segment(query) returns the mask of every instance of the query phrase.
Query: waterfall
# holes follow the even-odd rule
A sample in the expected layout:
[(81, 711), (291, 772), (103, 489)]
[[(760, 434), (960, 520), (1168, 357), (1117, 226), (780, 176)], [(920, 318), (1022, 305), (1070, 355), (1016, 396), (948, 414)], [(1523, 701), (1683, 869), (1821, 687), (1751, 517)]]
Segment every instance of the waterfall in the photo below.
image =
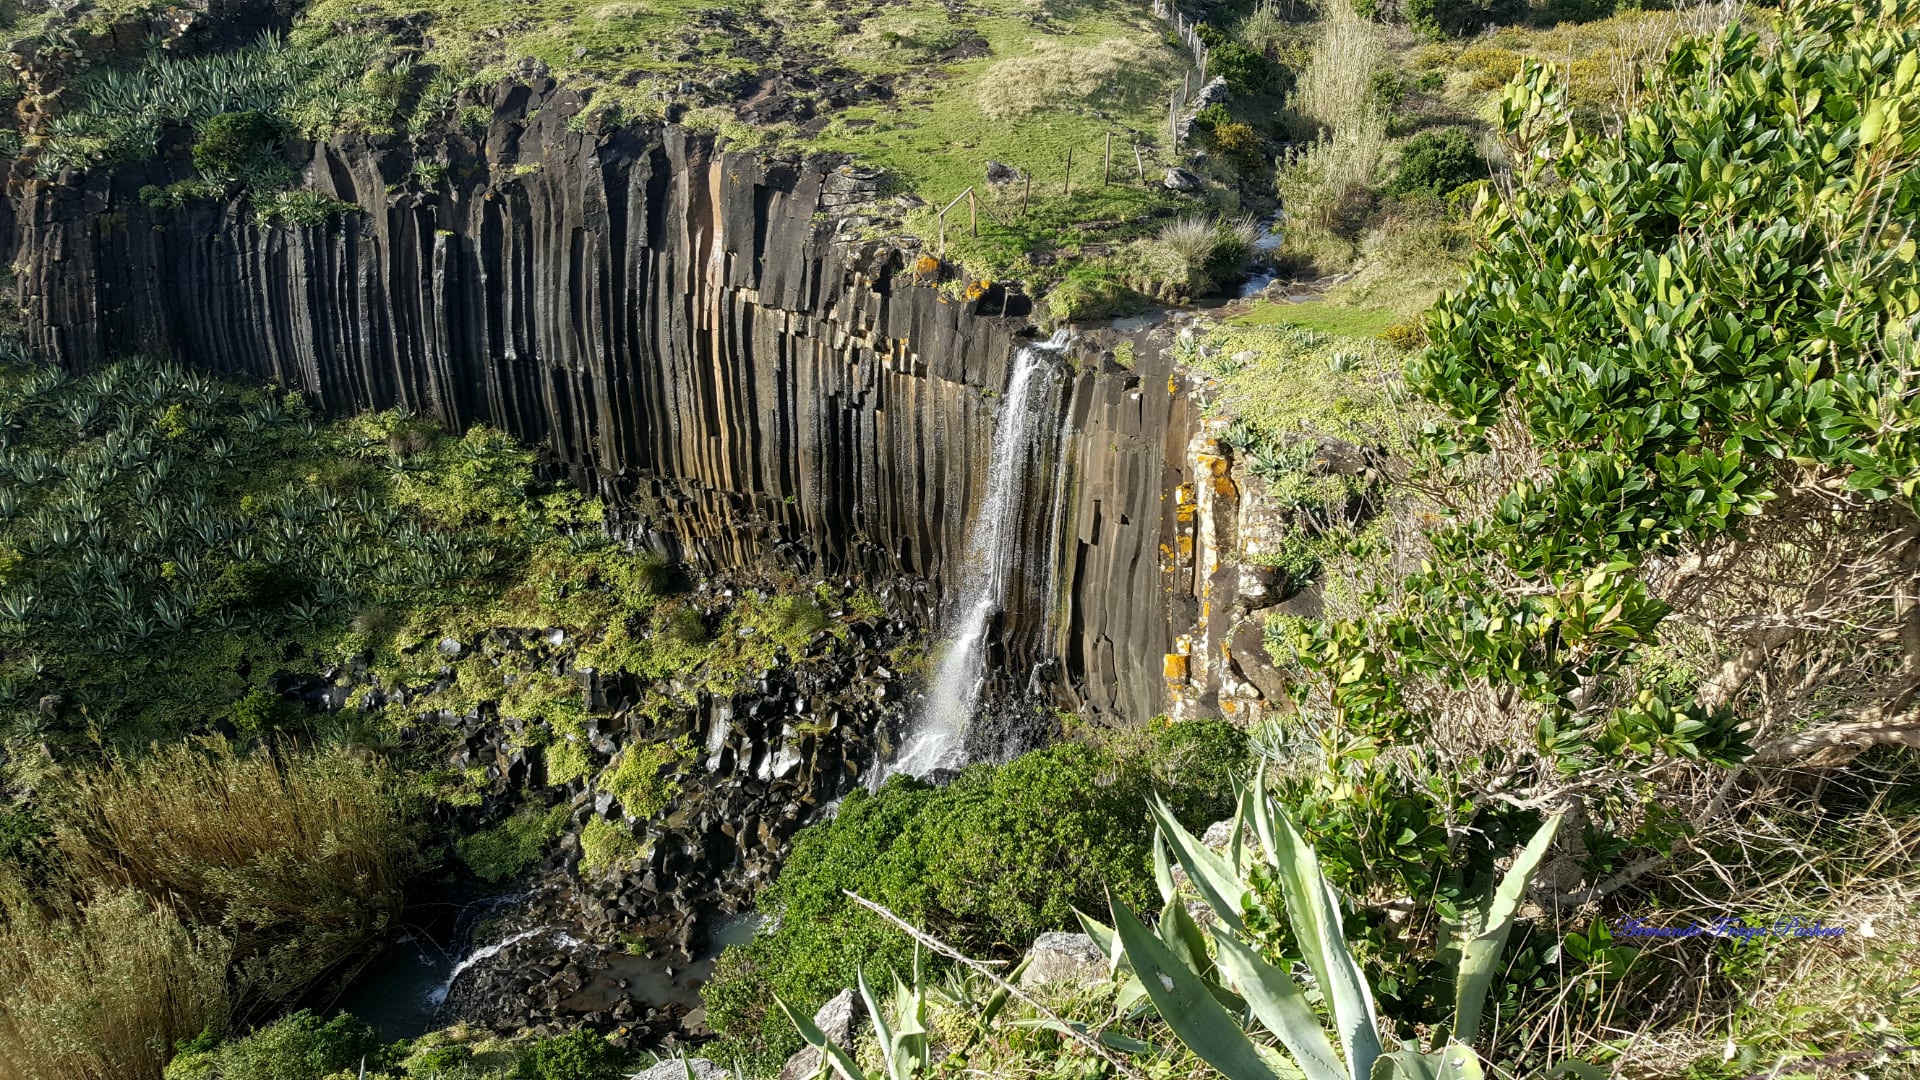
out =
[(986, 645), (993, 618), (1004, 604), (1011, 573), (1021, 556), (1017, 549), (1023, 481), (1031, 471), (1030, 458), (1050, 445), (1055, 408), (1056, 369), (1048, 358), (1064, 349), (1069, 336), (1060, 330), (1049, 341), (1022, 346), (1014, 359), (990, 451), (987, 489), (976, 516), (967, 523), (965, 560), (948, 579), (956, 590), (950, 611), (959, 617), (950, 626), (923, 705), (906, 742), (889, 771), (924, 776), (936, 770), (960, 767), (966, 760), (966, 734), (986, 682)]

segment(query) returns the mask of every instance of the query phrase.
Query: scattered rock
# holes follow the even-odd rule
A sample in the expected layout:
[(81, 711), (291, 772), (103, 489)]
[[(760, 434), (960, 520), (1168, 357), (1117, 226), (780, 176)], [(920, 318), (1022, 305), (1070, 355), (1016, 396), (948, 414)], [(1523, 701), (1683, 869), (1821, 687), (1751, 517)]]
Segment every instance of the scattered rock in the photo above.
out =
[(1168, 190), (1180, 192), (1196, 192), (1203, 189), (1205, 183), (1197, 175), (1183, 168), (1175, 167), (1166, 170), (1162, 186)]
[(443, 637), (438, 644), (438, 651), (444, 656), (456, 658), (462, 655), (466, 650), (466, 646), (456, 638), (450, 637)]
[(1088, 984), (1107, 980), (1109, 976), (1109, 962), (1089, 936), (1083, 933), (1047, 932), (1036, 938), (1029, 952), (1026, 966), (1019, 981), (1022, 988), (1033, 988), (1061, 983)]
[(689, 1075), (695, 1080), (731, 1080), (732, 1072), (704, 1058), (663, 1060), (646, 1070), (632, 1075), (628, 1080), (688, 1080)]
[[(815, 1012), (814, 1022), (831, 1042), (844, 1047), (851, 1047), (857, 1024), (864, 1016), (864, 1004), (852, 990), (843, 990)], [(822, 1064), (819, 1052), (809, 1047), (798, 1052), (788, 1059), (778, 1075), (778, 1080), (811, 1080), (818, 1075)]]

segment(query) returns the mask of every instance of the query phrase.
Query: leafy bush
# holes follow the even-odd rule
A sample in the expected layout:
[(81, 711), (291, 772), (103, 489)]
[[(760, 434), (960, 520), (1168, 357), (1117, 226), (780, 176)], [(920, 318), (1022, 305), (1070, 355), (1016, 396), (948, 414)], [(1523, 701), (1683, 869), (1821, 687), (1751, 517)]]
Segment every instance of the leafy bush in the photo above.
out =
[(1441, 198), (1463, 184), (1487, 177), (1487, 163), (1475, 147), (1469, 132), (1460, 128), (1450, 128), (1438, 133), (1421, 131), (1404, 145), (1399, 169), (1388, 190), (1396, 196), (1421, 195)]
[(676, 742), (630, 743), (601, 779), (601, 788), (617, 798), (628, 817), (642, 820), (649, 819), (662, 811), (679, 792), (680, 784), (670, 773), (691, 758), (693, 751), (690, 741), (684, 736)]
[(262, 188), (280, 186), (291, 180), (294, 172), (282, 156), (283, 129), (280, 122), (264, 112), (250, 111), (224, 113), (211, 117), (201, 124), (191, 153), (195, 165), (206, 178), (232, 180)]
[[(1920, 267), (1909, 231), (1920, 212), (1920, 136), (1906, 119), (1920, 109), (1920, 28), (1910, 3), (1873, 11), (1827, 2), (1793, 6), (1770, 41), (1743, 27), (1677, 45), (1654, 97), (1615, 133), (1584, 135), (1574, 129), (1567, 88), (1551, 70), (1530, 64), (1500, 100), (1501, 121), (1520, 167), (1510, 196), (1485, 208), (1482, 246), (1463, 285), (1438, 302), (1426, 325), (1431, 344), (1408, 370), (1409, 385), (1449, 414), (1429, 443), (1448, 476), (1480, 478), (1495, 444), (1532, 459), (1479, 514), (1434, 526), (1421, 570), (1363, 591), (1346, 617), (1279, 628), (1285, 655), (1306, 667), (1309, 704), (1348, 744), (1328, 746), (1288, 783), (1332, 877), (1352, 873), (1351, 892), (1460, 898), (1452, 883), (1433, 878), (1431, 857), (1455, 835), (1510, 836), (1529, 824), (1513, 802), (1576, 798), (1588, 814), (1586, 871), (1600, 880), (1637, 852), (1664, 853), (1696, 824), (1654, 801), (1648, 773), (1667, 769), (1708, 791), (1728, 782), (1712, 773), (1749, 756), (1750, 720), (1734, 708), (1745, 687), (1715, 688), (1720, 658), (1683, 673), (1658, 659), (1692, 631), (1674, 626), (1666, 569), (1774, 545), (1788, 571), (1761, 590), (1768, 605), (1797, 590), (1821, 603), (1888, 535), (1876, 508), (1920, 495), (1920, 413), (1913, 390), (1913, 316), (1920, 311)], [(1862, 701), (1899, 684), (1905, 662), (1845, 636), (1792, 654), (1886, 674)], [(1761, 713), (1774, 733), (1836, 721), (1832, 701), (1775, 700)], [(1809, 217), (1807, 191), (1850, 192)], [(1825, 667), (1784, 668), (1781, 679), (1826, 681)], [(1807, 94), (1854, 105), (1800, 115)], [(1420, 745), (1422, 757), (1393, 762), (1374, 749)], [(1524, 795), (1504, 786), (1517, 769), (1539, 777)], [(1478, 726), (1485, 741), (1448, 740)], [(1822, 492), (1795, 507), (1793, 491)]]
[(1209, 74), (1224, 77), (1233, 91), (1238, 94), (1253, 94), (1271, 90), (1285, 91), (1291, 84), (1290, 73), (1263, 54), (1245, 45), (1209, 24), (1201, 23), (1196, 31), (1208, 48)]
[(877, 795), (857, 790), (843, 802), (834, 820), (802, 830), (779, 877), (759, 896), (758, 907), (779, 919), (778, 930), (726, 951), (704, 995), (712, 1025), (728, 1039), (724, 1053), (776, 1065), (798, 1042), (771, 1000), (775, 994), (808, 1011), (855, 980), (857, 971), (907, 970), (912, 943), (843, 897), (843, 888), (879, 902), (966, 950), (1005, 956), (1023, 950), (1039, 932), (1074, 927), (1073, 907), (1102, 904), (1107, 889), (1138, 901), (1151, 891), (1148, 850), (1151, 829), (1141, 806), (1150, 792), (1161, 791), (1196, 817), (1221, 818), (1231, 812), (1231, 777), (1244, 765), (1245, 738), (1228, 724), (1209, 722), (1171, 725), (1109, 748), (1069, 742), (1030, 753), (1004, 766), (976, 765), (940, 790), (903, 776), (892, 776)]
[(622, 1054), (604, 1038), (589, 1030), (581, 1029), (542, 1039), (521, 1055), (514, 1071), (515, 1080), (611, 1080), (621, 1072)]
[(628, 866), (639, 857), (643, 849), (626, 825), (595, 817), (587, 821), (580, 833), (581, 859), (579, 865), (581, 872), (592, 874), (620, 870)]
[(456, 853), (480, 879), (491, 882), (501, 882), (518, 876), (539, 859), (550, 842), (560, 835), (567, 821), (569, 809), (565, 803), (545, 809), (527, 808), (492, 829), (474, 833), (460, 838), (455, 845)]
[(353, 1016), (344, 1014), (325, 1020), (304, 1008), (250, 1034), (205, 1052), (185, 1054), (175, 1060), (166, 1071), (166, 1080), (324, 1080), (333, 1074), (354, 1072), (365, 1059), (371, 1069), (379, 1066), (384, 1046), (371, 1028)]
[(1528, 9), (1525, 0), (1405, 0), (1404, 9), (1408, 21), (1415, 29), (1428, 34), (1463, 36), (1475, 33), (1490, 26), (1512, 24), (1526, 17)]

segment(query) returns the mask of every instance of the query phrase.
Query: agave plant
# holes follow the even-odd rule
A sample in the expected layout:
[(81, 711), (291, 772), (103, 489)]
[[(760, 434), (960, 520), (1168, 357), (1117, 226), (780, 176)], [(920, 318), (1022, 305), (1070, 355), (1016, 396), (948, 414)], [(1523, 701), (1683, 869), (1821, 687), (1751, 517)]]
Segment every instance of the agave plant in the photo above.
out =
[[(1156, 874), (1166, 907), (1155, 933), (1123, 903), (1112, 901), (1112, 928), (1082, 914), (1083, 924), (1116, 968), (1134, 973), (1121, 994), (1147, 997), (1183, 1044), (1231, 1080), (1275, 1080), (1298, 1073), (1310, 1080), (1475, 1080), (1485, 1074), (1471, 1041), (1522, 895), (1559, 827), (1559, 817), (1550, 818), (1516, 857), (1498, 886), (1462, 928), (1454, 1022), (1443, 1043), (1430, 1050), (1384, 1050), (1378, 1035), (1378, 1018), (1366, 978), (1344, 941), (1339, 898), (1321, 871), (1316, 854), (1283, 808), (1270, 803), (1260, 782), (1242, 790), (1229, 848), (1223, 855), (1205, 846), (1180, 824), (1164, 801), (1156, 799)], [(1247, 930), (1246, 915), (1255, 901), (1247, 877), (1258, 859), (1278, 884), (1286, 916), (1333, 1029), (1333, 1039), (1299, 981), (1263, 957)], [(1212, 913), (1213, 954), (1174, 886), (1167, 855), (1169, 849)], [(1247, 1013), (1286, 1049), (1285, 1062), (1242, 1023)], [(1566, 1063), (1556, 1073), (1599, 1074), (1581, 1063)], [(1242, 840), (1249, 824), (1257, 836), (1257, 852)]]
[[(917, 956), (911, 985), (895, 976), (891, 1021), (881, 1008), (863, 970), (858, 976), (858, 988), (872, 1021), (883, 1060), (883, 1071), (871, 1080), (916, 1080), (931, 1073), (930, 1034), (927, 1026), (928, 1004)], [(776, 1002), (801, 1035), (844, 1080), (870, 1080), (849, 1052), (830, 1040), (813, 1021), (776, 996)]]

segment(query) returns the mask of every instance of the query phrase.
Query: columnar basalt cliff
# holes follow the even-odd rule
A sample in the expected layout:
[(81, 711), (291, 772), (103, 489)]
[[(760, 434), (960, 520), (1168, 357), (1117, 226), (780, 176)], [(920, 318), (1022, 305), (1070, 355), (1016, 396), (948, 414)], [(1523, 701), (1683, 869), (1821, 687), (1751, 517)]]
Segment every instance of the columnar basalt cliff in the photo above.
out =
[[(978, 503), (1006, 366), (1029, 327), (1019, 295), (957, 300), (913, 275), (913, 243), (853, 240), (848, 224), (898, 210), (872, 176), (829, 160), (794, 161), (715, 149), (712, 139), (671, 126), (600, 129), (575, 121), (583, 102), (551, 84), (503, 85), (492, 97), (493, 121), (484, 135), (451, 128), (427, 140), (355, 137), (295, 148), (315, 189), (360, 209), (308, 227), (258, 225), (245, 198), (150, 209), (139, 191), (187, 175), (179, 147), (152, 164), (16, 184), (11, 234), (32, 345), (71, 368), (138, 351), (299, 387), (332, 413), (401, 405), (458, 427), (484, 421), (546, 447), (575, 480), (620, 504), (641, 541), (716, 568), (772, 560), (811, 572), (910, 583), (928, 620), (963, 555), (965, 509)], [(1003, 613), (992, 668), (1011, 684), (1037, 680), (1064, 703), (1115, 721), (1140, 721), (1167, 708), (1166, 658), (1195, 615), (1190, 515), (1178, 507), (1196, 415), (1169, 360), (1148, 355), (1134, 371), (1079, 361), (1059, 404), (1065, 456), (1057, 471), (1024, 478), (1021, 550), (1034, 553)]]

